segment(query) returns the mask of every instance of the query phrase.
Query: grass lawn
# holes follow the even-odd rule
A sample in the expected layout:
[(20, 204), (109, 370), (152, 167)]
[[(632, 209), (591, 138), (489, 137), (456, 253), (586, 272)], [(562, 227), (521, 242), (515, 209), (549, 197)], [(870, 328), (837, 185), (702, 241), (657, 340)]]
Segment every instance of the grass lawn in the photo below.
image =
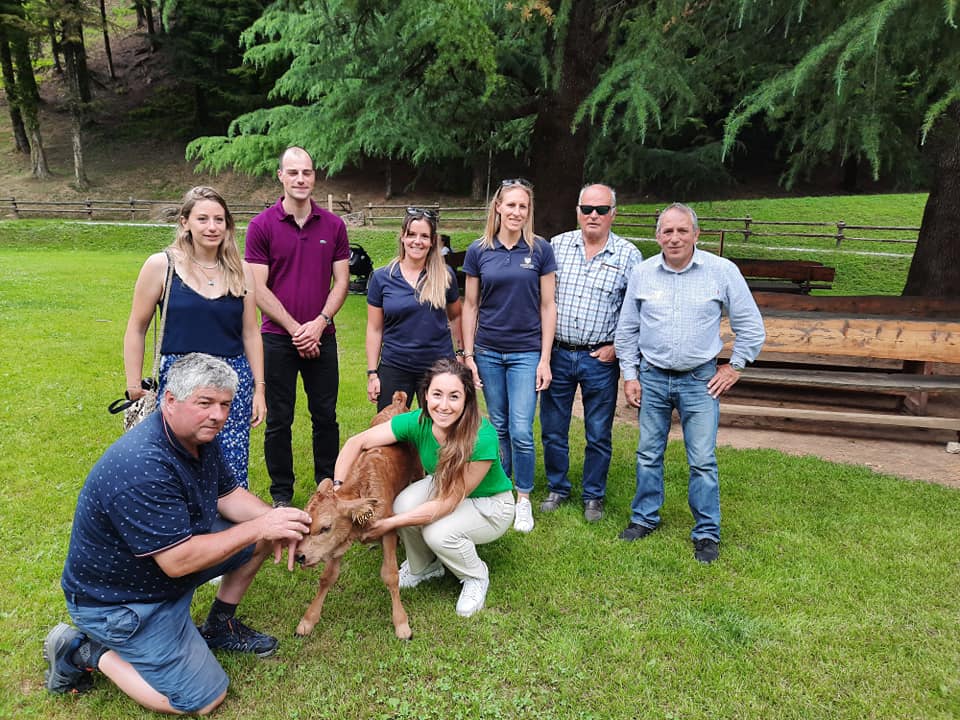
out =
[[(217, 717), (230, 718), (850, 718), (951, 718), (960, 716), (960, 604), (955, 536), (960, 523), (960, 492), (809, 458), (788, 457), (772, 450), (720, 450), (724, 521), (720, 561), (706, 568), (693, 561), (682, 445), (673, 442), (668, 451), (664, 525), (647, 540), (628, 545), (615, 538), (629, 516), (637, 428), (616, 426), (606, 519), (588, 527), (575, 503), (543, 518), (529, 537), (510, 532), (481, 551), (493, 574), (486, 610), (465, 621), (453, 613), (460, 586), (449, 576), (403, 594), (415, 636), (408, 644), (394, 639), (388, 594), (379, 581), (379, 549), (353, 548), (313, 636), (296, 640), (293, 630), (315, 590), (318, 573), (265, 566), (240, 609), (251, 625), (281, 637), (279, 654), (269, 659), (220, 655), (233, 684)], [(120, 420), (105, 409), (122, 390), (121, 340), (134, 280), (144, 257), (170, 240), (169, 228), (90, 226), (27, 221), (0, 223), (0, 534), (5, 549), (0, 564), (0, 652), (6, 662), (0, 685), (0, 718), (100, 719), (151, 717), (99, 676), (93, 692), (79, 697), (49, 696), (43, 689), (42, 639), (53, 624), (67, 618), (59, 583), (77, 494), (91, 465), (120, 432)], [(374, 411), (365, 399), (364, 298), (352, 295), (337, 318), (341, 356), (340, 420), (343, 437), (364, 427)], [(300, 480), (295, 500), (302, 505), (309, 495), (310, 446), (306, 410), (300, 406), (293, 436)], [(380, 266), (394, 249), (394, 234), (351, 230)], [(268, 497), (260, 428), (251, 446), (251, 489)], [(572, 475), (578, 487), (583, 443), (581, 425), (574, 423)], [(194, 616), (202, 620), (215, 590), (207, 585), (197, 591)], [(540, 466), (535, 501), (546, 494)], [(470, 236), (457, 234), (453, 244), (463, 248)]]

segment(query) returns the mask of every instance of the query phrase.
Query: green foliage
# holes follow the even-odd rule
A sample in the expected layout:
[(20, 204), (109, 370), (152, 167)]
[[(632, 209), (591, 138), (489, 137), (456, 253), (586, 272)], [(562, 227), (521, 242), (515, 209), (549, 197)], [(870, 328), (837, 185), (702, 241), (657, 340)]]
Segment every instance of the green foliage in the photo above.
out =
[[(482, 0), (429, 3), (407, 0), (392, 3), (343, 0), (306, 0), (272, 4), (243, 35), (246, 63), (256, 68), (283, 65), (287, 67), (270, 92), (276, 106), (254, 110), (233, 122), (226, 137), (201, 137), (188, 147), (189, 157), (201, 159), (201, 168), (217, 170), (230, 166), (245, 172), (255, 172), (283, 146), (295, 142), (311, 150), (319, 166), (332, 173), (362, 158), (404, 159), (416, 165), (485, 155), (489, 147), (519, 152), (526, 147), (521, 131), (531, 124), (516, 114), (530, 93), (523, 84), (503, 71), (504, 66), (529, 75), (536, 70), (535, 56), (528, 56), (528, 36), (540, 26), (516, 22), (516, 13)], [(521, 32), (507, 35), (501, 26), (512, 21)]]
[(917, 176), (921, 167), (916, 146), (960, 92), (960, 33), (953, 22), (955, 1), (941, 5), (913, 0), (867, 0), (810, 7), (788, 0), (765, 3), (741, 0), (740, 11), (744, 28), (763, 28), (793, 14), (816, 31), (792, 40), (795, 65), (783, 65), (757, 86), (729, 113), (724, 134), (724, 149), (729, 152), (736, 137), (754, 116), (764, 115), (770, 125), (782, 133), (789, 156), (788, 186), (818, 163), (827, 153), (836, 153), (841, 159), (862, 158), (869, 162), (875, 179), (885, 172)]
[(262, 13), (265, 3), (259, 0), (168, 0), (163, 7), (163, 23), (167, 31), (162, 40), (169, 51), (178, 87), (189, 90), (192, 109), (192, 129), (198, 130), (224, 129), (238, 113), (265, 102), (265, 92), (261, 87), (261, 77), (271, 77), (272, 67), (256, 68), (242, 65), (242, 55), (239, 45), (240, 34)]

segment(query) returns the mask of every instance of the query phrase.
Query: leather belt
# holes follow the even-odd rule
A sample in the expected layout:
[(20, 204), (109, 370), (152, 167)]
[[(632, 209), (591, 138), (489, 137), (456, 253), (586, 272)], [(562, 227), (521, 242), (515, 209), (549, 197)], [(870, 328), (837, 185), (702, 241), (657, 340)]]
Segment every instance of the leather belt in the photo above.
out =
[(556, 341), (555, 344), (558, 348), (569, 351), (578, 352), (586, 351), (588, 352), (592, 352), (600, 348), (613, 345), (612, 341), (603, 342), (589, 345), (578, 345), (567, 343), (560, 341)]

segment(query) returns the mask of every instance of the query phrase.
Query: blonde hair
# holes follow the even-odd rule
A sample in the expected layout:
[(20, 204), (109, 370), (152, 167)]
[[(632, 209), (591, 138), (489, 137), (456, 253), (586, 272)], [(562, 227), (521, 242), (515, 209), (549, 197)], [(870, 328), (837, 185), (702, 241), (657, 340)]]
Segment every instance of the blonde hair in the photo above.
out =
[(425, 220), (430, 228), (431, 244), (425, 260), (425, 274), (417, 283), (416, 291), (419, 302), (428, 304), (437, 309), (446, 308), (446, 294), (451, 282), (450, 274), (447, 269), (447, 265), (441, 254), (436, 220), (425, 214), (412, 214), (408, 212), (403, 221), (398, 241), (398, 255), (390, 261), (388, 270), (391, 275), (395, 268), (406, 255), (406, 251), (403, 240), (413, 222), (419, 220)]
[(217, 249), (217, 259), (223, 269), (224, 279), (228, 294), (237, 297), (243, 297), (247, 291), (242, 263), (235, 237), (235, 221), (223, 197), (213, 188), (205, 186), (199, 186), (189, 189), (184, 196), (177, 215), (177, 228), (175, 238), (170, 247), (175, 249), (187, 259), (195, 262), (194, 243), (190, 232), (181, 221), (188, 220), (193, 209), (198, 202), (206, 200), (215, 202), (221, 206), (224, 212), (226, 227), (226, 234)]
[(532, 186), (523, 181), (515, 180), (504, 180), (489, 203), (484, 231), (480, 241), (481, 247), (492, 250), (494, 246), (494, 238), (498, 235), (500, 228), (500, 215), (496, 208), (505, 192), (517, 188), (523, 189), (527, 193), (529, 202), (529, 211), (526, 221), (522, 230), (523, 236), (527, 242), (533, 245), (535, 236), (534, 229), (534, 198)]
[(463, 413), (448, 432), (446, 442), (440, 447), (436, 467), (432, 476), (437, 497), (443, 499), (457, 496), (459, 501), (465, 497), (465, 477), (466, 465), (470, 462), (476, 444), (481, 423), (481, 418), (477, 396), (472, 373), (466, 366), (452, 359), (446, 358), (434, 363), (423, 377), (418, 392), (418, 402), (421, 409), (421, 422), (425, 423), (430, 417), (426, 397), (434, 377), (445, 374), (454, 375), (464, 386), (464, 406)]

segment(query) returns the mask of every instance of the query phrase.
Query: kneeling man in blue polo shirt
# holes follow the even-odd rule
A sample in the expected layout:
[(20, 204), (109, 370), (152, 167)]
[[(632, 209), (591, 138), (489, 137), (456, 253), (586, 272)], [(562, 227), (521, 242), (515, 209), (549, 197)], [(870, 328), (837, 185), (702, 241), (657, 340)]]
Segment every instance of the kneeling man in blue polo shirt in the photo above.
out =
[[(236, 374), (225, 362), (196, 352), (177, 361), (170, 370), (160, 409), (115, 442), (92, 468), (79, 497), (62, 581), (68, 612), (79, 630), (61, 622), (48, 635), (43, 646), (48, 691), (80, 693), (90, 688), (93, 670), (100, 670), (135, 701), (154, 712), (206, 714), (224, 700), (229, 680), (210, 649), (223, 649), (268, 656), (276, 650), (277, 639), (240, 624), (234, 612), (271, 549), (277, 562), (286, 543), (291, 567), (296, 543), (309, 531), (310, 516), (298, 508), (272, 508), (238, 484), (213, 440), (224, 424), (238, 383)], [(194, 625), (189, 610), (195, 588), (219, 575), (223, 578), (207, 619), (200, 629)]]

